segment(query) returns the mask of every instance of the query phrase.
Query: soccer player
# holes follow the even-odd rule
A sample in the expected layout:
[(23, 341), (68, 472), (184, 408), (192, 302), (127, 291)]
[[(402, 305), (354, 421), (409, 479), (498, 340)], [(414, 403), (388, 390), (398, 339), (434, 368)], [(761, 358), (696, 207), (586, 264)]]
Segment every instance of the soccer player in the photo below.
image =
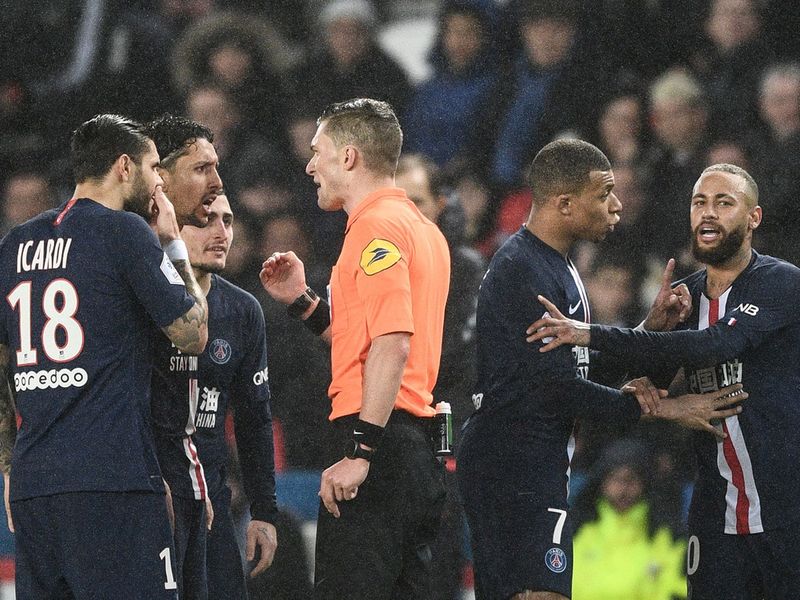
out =
[(225, 422), (228, 409), (233, 411), (236, 446), (252, 517), (246, 532), (246, 558), (253, 561), (259, 548), (258, 562), (249, 574), (256, 576), (270, 566), (277, 546), (274, 462), (264, 316), (258, 301), (250, 294), (228, 282), (219, 275), (224, 268), (233, 237), (233, 214), (225, 194), (218, 196), (211, 208), (207, 227), (184, 226), (182, 233), (198, 283), (205, 294), (209, 307), (209, 342), (207, 350), (199, 356), (197, 383), (200, 401), (195, 418), (196, 431), (193, 435), (205, 473), (208, 494), (214, 506), (214, 519), (207, 541), (206, 556), (209, 598), (217, 600), (247, 600), (247, 591), (230, 508), (231, 492), (226, 483), (227, 446), (225, 436)]
[[(153, 327), (152, 421), (158, 459), (172, 505), (176, 559), (175, 565), (179, 594), (182, 600), (203, 600), (207, 599), (206, 536), (213, 520), (213, 509), (207, 491), (204, 469), (192, 437), (201, 391), (199, 385), (198, 356), (184, 354), (157, 329)], [(147, 124), (146, 129), (162, 158), (158, 170), (164, 181), (164, 191), (175, 205), (180, 225), (191, 224), (202, 227), (208, 222), (212, 204), (223, 189), (217, 169), (218, 163), (211, 131), (201, 125), (183, 117), (166, 115)]]
[(200, 227), (204, 226), (208, 221), (211, 206), (215, 199), (222, 191), (222, 182), (218, 172), (219, 161), (213, 145), (214, 134), (207, 128), (200, 124), (180, 116), (164, 115), (147, 124), (146, 131), (155, 144), (161, 158), (158, 171), (164, 182), (164, 191), (174, 204), (179, 226), (189, 224)]
[(633, 424), (644, 414), (637, 393), (646, 406), (655, 405), (659, 417), (714, 431), (707, 419), (738, 413), (739, 408), (718, 410), (731, 401), (717, 398), (737, 387), (710, 396), (694, 395), (680, 399), (648, 398), (649, 388), (640, 381), (620, 391), (588, 380), (609, 378), (584, 348), (565, 348), (547, 355), (525, 342), (525, 329), (541, 311), (536, 295), (545, 294), (556, 299), (565, 312), (589, 322), (589, 303), (581, 280), (568, 254), (577, 240), (600, 241), (613, 229), (622, 205), (613, 193), (614, 175), (607, 158), (595, 146), (579, 140), (562, 140), (546, 145), (534, 159), (528, 175), (534, 201), (527, 223), (497, 251), (481, 284), (477, 312), (478, 378), (474, 400), (477, 409), (465, 426), (458, 458), (457, 474), (472, 538), (477, 597), (483, 599), (562, 600), (571, 596), (572, 548), (572, 523), (567, 503), (571, 459), (574, 448), (573, 427), (576, 419), (585, 418)]
[[(162, 190), (157, 149), (139, 124), (117, 115), (100, 115), (79, 126), (72, 136), (71, 153), (76, 186), (73, 198), (13, 229), (0, 244), (0, 292), (6, 300), (0, 304), (0, 354), (13, 386), (21, 422), (11, 463), (10, 483), (11, 511), (16, 532), (16, 594), (21, 600), (63, 597), (177, 599), (173, 551), (162, 480), (148, 423), (151, 366), (148, 334), (154, 322), (182, 352), (201, 353), (207, 341), (207, 305), (191, 270), (172, 207)], [(3, 431), (0, 464), (7, 470), (12, 417), (7, 385), (0, 387)]]
[(688, 574), (692, 600), (753, 600), (764, 597), (776, 600), (800, 599), (800, 479), (796, 475), (800, 457), (800, 313), (793, 302), (800, 296), (800, 268), (752, 250), (752, 234), (762, 221), (757, 184), (747, 172), (734, 165), (718, 164), (706, 168), (694, 186), (690, 209), (693, 255), (706, 266), (684, 280), (693, 297), (691, 317), (673, 333), (637, 331), (577, 323), (564, 318), (547, 300), (543, 300), (552, 318), (540, 319), (529, 328), (530, 341), (551, 340), (540, 348), (547, 351), (563, 344), (591, 345), (618, 362), (668, 382), (681, 365), (692, 392), (706, 392), (741, 382), (751, 394), (744, 411), (716, 424), (723, 439), (696, 436), (695, 445), (699, 471), (689, 515)]
[(448, 292), (450, 263), (446, 241), (437, 227), (393, 183), (403, 136), (394, 112), (387, 103), (369, 99), (357, 99), (330, 105), (322, 112), (311, 146), (313, 154), (305, 170), (318, 186), (317, 203), (324, 211), (344, 210), (349, 214), (344, 244), (331, 276), (330, 306), (307, 287), (303, 264), (293, 252), (272, 254), (264, 263), (260, 276), (267, 293), (289, 306), (289, 315), (303, 319), (312, 331), (331, 341), (332, 379), (330, 390), (333, 422), (343, 446), (331, 451), (332, 465), (322, 473), (315, 562), (315, 599), (386, 600), (392, 598), (429, 599), (430, 544), (438, 526), (445, 493), (441, 467), (434, 456), (429, 427), (435, 412), (431, 405), (441, 352), (445, 304)]

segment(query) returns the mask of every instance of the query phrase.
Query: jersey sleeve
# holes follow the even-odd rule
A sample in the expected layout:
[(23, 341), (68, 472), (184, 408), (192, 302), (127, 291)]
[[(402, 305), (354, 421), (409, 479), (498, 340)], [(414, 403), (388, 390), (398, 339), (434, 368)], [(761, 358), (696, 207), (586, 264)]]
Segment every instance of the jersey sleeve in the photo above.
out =
[(245, 491), (251, 502), (251, 515), (253, 519), (274, 523), (277, 514), (272, 423), (267, 364), (266, 334), (264, 317), (255, 300), (251, 297), (252, 308), (249, 320), (250, 344), (239, 368), (239, 373), (234, 377), (231, 396), (235, 404), (234, 413), (234, 423), (238, 454), (243, 476)]
[(111, 243), (118, 267), (139, 301), (156, 324), (160, 327), (165, 327), (184, 314), (193, 306), (194, 300), (187, 292), (182, 279), (162, 249), (154, 233), (140, 216), (120, 211), (111, 230)]
[(399, 227), (380, 219), (365, 219), (357, 222), (352, 233), (356, 235), (356, 243), (360, 246), (359, 265), (356, 273), (356, 284), (359, 296), (364, 305), (368, 334), (371, 340), (383, 334), (399, 332), (414, 333), (414, 328), (409, 271), (409, 262), (412, 258), (410, 244), (405, 233)]
[[(522, 269), (507, 258), (495, 266), (495, 275), (483, 283), (493, 287), (494, 305), (490, 310), (496, 310), (498, 326), (507, 327), (505, 338), (512, 341), (512, 352), (521, 362), (518, 367), (528, 396), (542, 398), (547, 408), (568, 416), (635, 423), (641, 414), (637, 401), (631, 395), (582, 379), (576, 372), (576, 361), (571, 348), (563, 346), (551, 352), (545, 353), (538, 352), (543, 342), (530, 344), (525, 340), (527, 326), (542, 317), (545, 310), (537, 299), (537, 295), (544, 295), (562, 309), (566, 311), (566, 293), (552, 277)], [(509, 283), (511, 287), (503, 290), (497, 289), (499, 282)]]
[(757, 347), (773, 333), (800, 321), (800, 313), (791, 300), (800, 296), (800, 271), (786, 269), (782, 270), (776, 268), (762, 270), (758, 278), (748, 286), (747, 300), (729, 308), (724, 316), (712, 326), (701, 330), (689, 330), (670, 332), (651, 332), (592, 325), (590, 347), (611, 354), (634, 370), (648, 371), (655, 370), (676, 369), (685, 364), (701, 367), (715, 365), (735, 358), (746, 351)]

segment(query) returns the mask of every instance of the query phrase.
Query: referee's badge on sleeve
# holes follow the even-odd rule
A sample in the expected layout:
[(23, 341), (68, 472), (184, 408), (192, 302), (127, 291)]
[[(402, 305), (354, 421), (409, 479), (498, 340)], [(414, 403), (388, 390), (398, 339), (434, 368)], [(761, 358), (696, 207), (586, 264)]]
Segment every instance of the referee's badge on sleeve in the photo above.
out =
[(185, 285), (182, 278), (175, 268), (168, 256), (164, 252), (161, 264), (160, 269), (170, 283), (178, 285)]
[(401, 260), (402, 256), (396, 245), (386, 240), (375, 238), (364, 249), (361, 254), (360, 265), (363, 271), (369, 276), (376, 274), (391, 267)]

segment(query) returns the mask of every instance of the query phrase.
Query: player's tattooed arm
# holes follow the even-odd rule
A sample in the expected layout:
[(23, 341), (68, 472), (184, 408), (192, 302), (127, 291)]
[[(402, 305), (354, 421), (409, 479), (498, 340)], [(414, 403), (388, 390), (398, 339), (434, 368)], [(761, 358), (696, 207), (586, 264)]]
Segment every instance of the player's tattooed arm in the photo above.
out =
[(0, 471), (4, 474), (10, 473), (11, 457), (16, 438), (17, 429), (16, 424), (16, 413), (14, 401), (8, 378), (9, 370), (9, 352), (7, 346), (0, 344), (0, 467)]
[(206, 298), (195, 278), (189, 262), (185, 260), (174, 260), (173, 264), (183, 280), (187, 291), (196, 302), (185, 314), (178, 318), (169, 325), (163, 328), (165, 334), (181, 352), (192, 354), (200, 354), (204, 350), (208, 337), (208, 310)]

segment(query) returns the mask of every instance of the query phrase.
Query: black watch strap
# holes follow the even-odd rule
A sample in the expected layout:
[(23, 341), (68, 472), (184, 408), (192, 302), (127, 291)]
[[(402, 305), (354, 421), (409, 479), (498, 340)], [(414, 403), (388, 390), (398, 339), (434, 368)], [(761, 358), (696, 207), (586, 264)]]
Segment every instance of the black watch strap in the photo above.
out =
[(374, 449), (369, 449), (363, 448), (359, 442), (353, 439), (349, 439), (345, 444), (344, 453), (346, 458), (351, 459), (356, 459), (360, 458), (371, 461), (375, 451)]
[(291, 318), (298, 319), (307, 311), (318, 298), (318, 295), (308, 286), (305, 291), (287, 308), (287, 313)]

